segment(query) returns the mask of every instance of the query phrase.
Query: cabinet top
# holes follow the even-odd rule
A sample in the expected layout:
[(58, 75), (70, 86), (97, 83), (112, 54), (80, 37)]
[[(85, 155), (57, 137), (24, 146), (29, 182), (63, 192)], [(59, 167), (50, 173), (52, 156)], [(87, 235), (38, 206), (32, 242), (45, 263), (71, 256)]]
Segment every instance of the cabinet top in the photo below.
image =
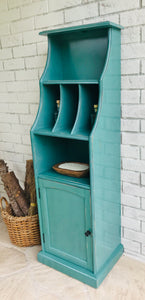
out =
[(96, 30), (108, 28), (115, 28), (119, 30), (123, 29), (123, 27), (121, 25), (113, 23), (114, 22), (104, 21), (106, 22), (102, 22), (89, 24), (77, 26), (69, 27), (55, 29), (53, 30), (43, 31), (38, 34), (43, 35), (44, 35), (48, 36), (60, 34), (71, 33), (78, 31), (80, 31), (80, 32), (84, 30), (87, 31), (96, 29)]

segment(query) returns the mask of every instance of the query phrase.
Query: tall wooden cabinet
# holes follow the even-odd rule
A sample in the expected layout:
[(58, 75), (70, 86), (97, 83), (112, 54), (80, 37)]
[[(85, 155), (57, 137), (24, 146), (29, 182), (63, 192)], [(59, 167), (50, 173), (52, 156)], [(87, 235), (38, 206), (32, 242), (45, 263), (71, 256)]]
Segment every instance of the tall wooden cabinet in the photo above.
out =
[[(35, 174), (42, 247), (42, 251), (38, 253), (38, 260), (43, 263), (67, 274), (94, 287), (98, 287), (101, 282), (122, 254), (123, 250), (120, 240), (121, 227), (120, 222), (120, 34), (121, 26), (108, 22), (46, 31), (39, 33), (48, 37), (48, 55), (46, 65), (40, 81), (40, 103), (36, 119), (31, 130), (31, 137)], [(67, 161), (89, 163), (90, 169), (89, 176), (85, 178), (78, 178), (66, 176), (57, 173), (51, 168), (54, 164)], [(91, 124), (91, 116), (94, 104), (98, 105), (98, 110), (94, 124)], [(56, 102), (60, 98), (60, 108), (56, 121), (54, 117), (56, 109)]]

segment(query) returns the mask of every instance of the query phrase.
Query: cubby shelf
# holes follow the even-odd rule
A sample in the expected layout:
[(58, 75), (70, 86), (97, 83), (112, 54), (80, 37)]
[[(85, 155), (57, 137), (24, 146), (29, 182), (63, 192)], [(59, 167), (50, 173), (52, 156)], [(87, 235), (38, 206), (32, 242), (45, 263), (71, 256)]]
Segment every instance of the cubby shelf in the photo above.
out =
[(47, 172), (45, 172), (43, 173), (38, 176), (39, 178), (52, 181), (56, 182), (63, 183), (79, 187), (87, 189), (90, 189), (90, 182), (89, 177), (83, 178), (79, 178), (67, 176), (59, 174), (52, 170), (51, 170)]
[[(120, 32), (121, 26), (110, 22), (103, 22), (94, 24), (58, 29), (39, 33), (48, 37), (48, 54), (45, 68), (40, 81), (40, 103), (36, 119), (31, 130), (31, 138), (36, 184), (37, 198), (42, 246), (42, 251), (38, 253), (38, 260), (43, 263), (94, 287), (98, 287), (102, 281), (122, 254), (123, 250), (121, 239), (120, 174), (120, 87)], [(87, 178), (77, 178), (58, 174), (53, 169), (54, 165), (63, 162), (73, 162), (89, 164), (89, 173)]]
[(85, 134), (87, 135), (83, 134), (82, 135), (72, 134), (68, 133), (68, 134), (65, 132), (54, 132), (45, 128), (43, 129), (35, 130), (34, 133), (36, 135), (49, 136), (63, 138), (68, 139), (72, 139), (81, 140), (88, 141), (89, 139), (89, 135)]

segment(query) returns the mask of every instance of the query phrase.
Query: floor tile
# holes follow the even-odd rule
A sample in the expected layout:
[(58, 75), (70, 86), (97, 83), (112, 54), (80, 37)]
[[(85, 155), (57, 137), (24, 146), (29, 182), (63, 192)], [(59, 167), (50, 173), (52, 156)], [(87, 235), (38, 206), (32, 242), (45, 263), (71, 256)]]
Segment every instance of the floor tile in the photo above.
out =
[(0, 277), (2, 277), (8, 275), (17, 271), (19, 271), (25, 267), (26, 267), (27, 263), (26, 258), (24, 254), (18, 250), (14, 248), (9, 248), (5, 246), (0, 245)]
[(37, 254), (40, 250), (41, 246), (28, 247), (22, 248), (11, 244), (5, 224), (0, 223), (0, 300), (76, 300), (145, 300), (145, 263), (133, 259), (123, 255), (102, 283), (98, 289), (95, 289), (81, 282), (51, 268), (42, 264), (37, 261)]

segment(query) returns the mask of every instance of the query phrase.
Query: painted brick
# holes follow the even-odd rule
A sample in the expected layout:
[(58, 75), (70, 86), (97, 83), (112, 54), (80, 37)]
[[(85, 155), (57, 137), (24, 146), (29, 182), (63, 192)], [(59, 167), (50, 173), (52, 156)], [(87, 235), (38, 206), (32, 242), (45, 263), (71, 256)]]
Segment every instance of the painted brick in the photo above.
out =
[(129, 0), (127, 1), (123, 0), (119, 2), (115, 0), (109, 0), (107, 1), (100, 1), (100, 13), (103, 14), (107, 14), (116, 12), (121, 11), (137, 8), (139, 8), (139, 0)]
[(14, 72), (12, 71), (2, 71), (4, 72), (0, 72), (0, 81), (5, 81), (3, 82), (12, 81), (15, 79), (14, 76)]
[[(141, 104), (142, 105), (137, 104), (139, 105), (122, 105), (122, 117), (125, 118), (143, 118), (144, 120), (145, 114), (145, 105)], [(138, 131), (137, 129), (136, 131)]]
[(140, 208), (140, 198), (135, 196), (129, 195), (122, 193), (121, 198), (121, 202), (123, 206), (127, 206), (136, 208)]
[(39, 91), (39, 81), (37, 80), (30, 80), (28, 81), (27, 82), (27, 90), (28, 92)]
[(0, 11), (3, 11), (8, 9), (7, 2), (6, 0), (1, 0), (0, 3)]
[(57, 1), (49, 0), (49, 10), (58, 10), (73, 6), (76, 6), (81, 4), (81, 0), (61, 0)]
[(141, 149), (141, 159), (144, 160), (145, 160), (145, 148), (143, 146)]
[(145, 173), (141, 173), (141, 184), (144, 185), (145, 185)]
[(34, 121), (36, 116), (31, 114), (32, 115), (27, 114), (29, 115), (21, 115), (20, 118), (20, 122), (21, 124), (32, 125)]
[(140, 41), (140, 27), (138, 26), (139, 27), (134, 27), (124, 28), (122, 31), (121, 36), (121, 40), (122, 44), (135, 43), (141, 42)]
[(144, 103), (145, 103), (145, 90), (142, 90), (141, 93), (141, 102)]
[(4, 62), (0, 61), (0, 71), (4, 70), (3, 69), (3, 63)]
[(122, 88), (125, 89), (140, 89), (138, 88), (142, 89), (140, 88), (144, 89), (145, 85), (145, 75), (131, 75), (129, 76), (123, 76), (121, 80), (122, 80)]
[(12, 82), (7, 83), (7, 91), (10, 92), (23, 92), (21, 91), (26, 92), (27, 90), (27, 83), (26, 81), (20, 82), (22, 81), (18, 81), (16, 82), (10, 83)]
[(12, 50), (10, 49), (0, 49), (0, 60), (12, 58)]
[(65, 12), (65, 22), (70, 22), (78, 20), (87, 18), (94, 17), (98, 16), (98, 3), (93, 3), (86, 5), (82, 6), (78, 6), (73, 8), (67, 9)]
[[(142, 222), (142, 232), (145, 233), (145, 222)], [(145, 244), (145, 243), (144, 242), (144, 244)]]
[[(140, 210), (142, 209), (137, 209), (130, 207), (124, 207), (124, 216), (131, 218), (135, 220), (139, 220), (141, 221), (145, 220), (145, 211)], [(137, 231), (140, 231), (140, 227), (139, 230)]]
[(2, 103), (7, 103), (16, 102), (17, 98), (17, 95), (14, 93), (9, 94), (8, 92), (3, 92), (5, 93), (1, 92), (0, 96), (1, 94), (1, 103), (4, 102)]
[(10, 161), (20, 162), (20, 164), (23, 160), (23, 154), (18, 153), (20, 154), (17, 153), (17, 156), (16, 153), (10, 152), (6, 152), (8, 153), (5, 153), (3, 158), (5, 159), (3, 160)]
[(122, 226), (124, 227), (138, 231), (140, 231), (140, 222), (141, 221), (137, 220), (123, 216), (122, 215), (121, 222)]
[(51, 26), (58, 25), (64, 23), (63, 12), (61, 11), (57, 12), (55, 12), (47, 14), (48, 15), (36, 16), (35, 19), (36, 29), (39, 28), (45, 28)]
[(121, 122), (121, 130), (123, 131), (138, 132), (140, 129), (140, 124), (139, 120), (126, 119), (122, 119)]
[(123, 158), (122, 157), (122, 161), (123, 169), (128, 170), (134, 171), (137, 172), (145, 172), (145, 162), (141, 160), (137, 159)]
[(0, 82), (0, 89), (1, 93), (3, 93), (7, 91), (7, 86), (6, 82)]
[(36, 70), (24, 70), (22, 71), (17, 71), (15, 72), (16, 76), (16, 80), (33, 80), (38, 79), (38, 71)]
[(135, 60), (134, 58), (134, 60), (130, 59), (131, 60), (127, 59), (129, 60), (122, 60), (121, 65), (122, 75), (137, 74), (139, 74), (140, 70), (140, 61), (139, 59)]
[(22, 34), (15, 34), (17, 35), (5, 36), (1, 38), (1, 43), (3, 48), (11, 47), (15, 46), (22, 45)]
[(11, 10), (11, 8), (20, 7), (20, 6), (28, 4), (32, 2), (32, 0), (8, 0), (8, 6)]
[(44, 14), (48, 12), (48, 1), (40, 1), (42, 2), (38, 2), (34, 3), (21, 7), (21, 14), (22, 18), (27, 18), (33, 16)]
[(126, 59), (135, 58), (135, 59), (145, 57), (145, 43), (131, 43), (133, 44), (128, 44), (122, 45), (121, 49), (121, 53), (122, 59)]
[(141, 71), (144, 75), (145, 73), (145, 60), (143, 60), (142, 63), (141, 67)]
[(141, 120), (141, 131), (144, 132), (145, 132), (145, 120)]
[(140, 253), (140, 243), (138, 242), (132, 241), (125, 238), (122, 238), (122, 242), (125, 249), (127, 253), (128, 252)]
[(8, 111), (8, 104), (6, 103), (0, 103), (0, 112), (3, 113), (7, 113)]
[(140, 25), (144, 24), (145, 9), (137, 9), (139, 10), (130, 11), (121, 13), (120, 16), (120, 22), (122, 25), (127, 27), (132, 26)]
[(140, 174), (139, 172), (135, 172), (124, 170), (122, 170), (121, 173), (121, 180), (127, 182), (132, 183), (139, 184), (140, 180)]
[(121, 145), (121, 155), (122, 157), (126, 157), (138, 159), (139, 157), (139, 147), (127, 145)]
[(30, 145), (30, 135), (27, 134), (26, 136), (26, 134), (22, 136), (22, 143), (25, 145)]
[(123, 104), (127, 104), (132, 103), (132, 104), (139, 103), (140, 101), (140, 91), (138, 90), (122, 90), (121, 93), (121, 101)]
[[(106, 17), (105, 15), (103, 16), (98, 16), (84, 19), (83, 22), (83, 24), (88, 24), (93, 23), (106, 21)], [(119, 24), (119, 16), (116, 12), (116, 15), (115, 13), (107, 16), (107, 21), (113, 22), (117, 24)]]
[(38, 42), (43, 42), (44, 40), (44, 36), (40, 35), (39, 34), (40, 30), (32, 30), (34, 31), (29, 31), (23, 32), (23, 38), (24, 44), (30, 44)]
[(16, 146), (14, 143), (14, 150), (16, 153), (20, 153), (32, 155), (31, 146), (29, 145), (17, 144)]
[(124, 133), (126, 132), (122, 133), (122, 143), (128, 145), (128, 144), (132, 145), (145, 146), (145, 134), (143, 133), (126, 133), (128, 132)]
[(142, 29), (142, 41), (144, 41), (145, 43), (145, 26), (143, 26)]
[(33, 92), (17, 93), (17, 98), (19, 103), (39, 103), (39, 98), (40, 98), (39, 96), (39, 92), (33, 91), (35, 92)]
[(128, 239), (142, 243), (144, 243), (145, 239), (145, 234), (140, 232), (135, 231), (130, 229), (126, 229), (125, 227), (124, 232), (124, 237)]
[(24, 57), (36, 55), (36, 45), (34, 44), (30, 45), (26, 45), (18, 47), (16, 47), (13, 49), (14, 55), (14, 57)]
[(38, 55), (45, 55), (46, 56), (48, 49), (48, 45), (47, 41), (39, 43), (37, 45), (37, 51)]
[(21, 124), (12, 124), (11, 129), (14, 134), (15, 132), (19, 134), (21, 134), (21, 136), (25, 134), (29, 134), (27, 133), (30, 132), (30, 125), (26, 125), (25, 123), (25, 126)]
[(11, 34), (10, 33), (10, 29), (9, 24), (0, 24), (0, 33), (1, 37), (5, 35)]
[(1, 12), (0, 22), (1, 24), (6, 23), (20, 19), (20, 13), (19, 8), (15, 8), (17, 9), (13, 9), (8, 11)]
[(30, 19), (26, 19), (11, 23), (10, 25), (11, 29), (11, 31), (13, 34), (17, 33), (21, 33), (22, 31), (27, 32), (25, 31), (30, 31), (34, 29), (34, 18), (28, 18)]
[[(123, 186), (123, 192), (129, 194), (129, 195), (133, 195), (141, 197), (144, 197), (145, 193), (145, 187), (140, 186), (129, 183), (125, 183), (124, 181)], [(141, 216), (141, 212), (144, 216), (144, 221), (145, 219), (145, 214), (141, 209), (140, 214)], [(136, 213), (134, 208), (133, 207), (132, 212)], [(137, 216), (139, 217), (139, 213)], [(141, 221), (141, 218), (140, 219)], [(143, 221), (143, 218), (142, 219)]]
[(14, 59), (15, 58), (8, 60), (4, 61), (4, 66), (5, 70), (15, 70), (24, 69), (25, 65), (24, 64), (24, 59), (22, 58), (18, 58)]
[(17, 143), (21, 143), (21, 136), (19, 134), (7, 133), (1, 133), (1, 141), (4, 142), (10, 142)]
[(3, 151), (7, 152), (10, 151), (14, 151), (14, 148), (13, 143), (1, 142), (0, 140), (0, 150)]
[(38, 104), (30, 104), (30, 112), (31, 114), (35, 114), (35, 116), (38, 110)]
[(141, 201), (141, 205), (142, 209), (144, 209), (145, 211), (145, 198), (142, 198)]
[(25, 62), (27, 70), (28, 69), (38, 68), (42, 67), (44, 68), (44, 67), (46, 63), (46, 55), (40, 55), (38, 56), (25, 58)]
[(11, 113), (24, 114), (28, 114), (29, 110), (28, 109), (28, 104), (19, 104), (15, 103), (17, 104), (12, 103), (14, 104), (9, 104), (9, 110)]

